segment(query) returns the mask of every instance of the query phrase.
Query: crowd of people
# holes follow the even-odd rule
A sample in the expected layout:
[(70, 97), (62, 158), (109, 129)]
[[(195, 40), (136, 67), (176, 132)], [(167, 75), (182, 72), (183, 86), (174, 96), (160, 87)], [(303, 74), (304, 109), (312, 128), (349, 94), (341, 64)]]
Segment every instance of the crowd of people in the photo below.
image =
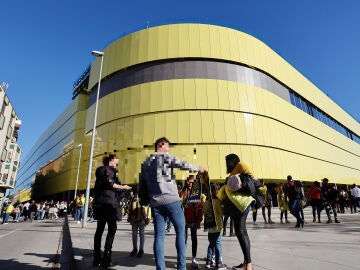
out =
[(65, 201), (53, 201), (55, 200), (35, 202), (35, 200), (28, 201), (24, 203), (18, 203), (14, 204), (9, 200), (5, 200), (2, 206), (2, 224), (7, 224), (11, 221), (18, 223), (20, 219), (25, 222), (32, 222), (35, 220), (39, 222), (45, 220), (49, 220), (61, 218), (65, 217), (68, 211), (68, 203)]
[[(321, 182), (315, 181), (306, 189), (302, 182), (294, 180), (291, 175), (287, 176), (287, 181), (270, 190), (262, 179), (257, 189), (263, 198), (262, 206), (257, 206), (253, 195), (243, 190), (240, 175), (247, 175), (252, 179), (256, 179), (249, 167), (235, 154), (229, 154), (225, 158), (228, 177), (225, 184), (211, 183), (207, 194), (199, 194), (197, 199), (193, 200), (193, 187), (198, 179), (192, 173), (186, 180), (183, 186), (176, 183), (173, 169), (186, 170), (207, 177), (207, 170), (202, 167), (192, 165), (169, 154), (169, 141), (164, 137), (155, 141), (155, 152), (143, 162), (138, 186), (123, 185), (117, 176), (118, 157), (111, 155), (104, 157), (103, 166), (97, 167), (95, 175), (94, 197), (90, 197), (89, 204), (88, 219), (98, 222), (94, 238), (94, 254), (93, 265), (106, 268), (112, 265), (112, 247), (117, 228), (117, 222), (125, 218), (131, 226), (133, 248), (128, 255), (141, 258), (144, 254), (145, 228), (151, 221), (154, 226), (154, 240), (153, 247), (156, 269), (165, 269), (164, 248), (164, 237), (174, 227), (176, 238), (175, 245), (177, 252), (177, 269), (186, 269), (186, 246), (191, 239), (191, 265), (193, 269), (199, 268), (197, 232), (211, 212), (214, 216), (214, 224), (207, 229), (209, 242), (206, 257), (205, 268), (223, 269), (227, 268), (222, 259), (222, 236), (226, 236), (227, 223), (230, 219), (230, 236), (236, 236), (244, 258), (235, 268), (251, 270), (252, 266), (249, 236), (247, 232), (246, 221), (249, 213), (252, 213), (253, 224), (258, 226), (257, 213), (261, 208), (264, 224), (274, 224), (272, 217), (272, 208), (276, 203), (280, 210), (280, 224), (289, 223), (288, 211), (295, 217), (297, 229), (305, 225), (303, 207), (312, 207), (313, 222), (321, 223), (321, 212), (325, 211), (328, 223), (339, 223), (338, 214), (345, 213), (346, 209), (350, 209), (351, 213), (356, 213), (360, 205), (360, 190), (355, 184), (348, 190), (339, 189), (325, 177)], [(2, 206), (2, 224), (8, 224), (11, 218), (15, 222), (19, 222), (20, 217), (29, 222), (56, 219), (71, 215), (78, 224), (84, 219), (84, 209), (86, 202), (84, 194), (80, 191), (76, 198), (70, 202), (53, 200), (41, 202), (31, 201), (14, 205), (8, 199)], [(101, 240), (106, 224), (108, 228), (103, 253), (101, 249)]]

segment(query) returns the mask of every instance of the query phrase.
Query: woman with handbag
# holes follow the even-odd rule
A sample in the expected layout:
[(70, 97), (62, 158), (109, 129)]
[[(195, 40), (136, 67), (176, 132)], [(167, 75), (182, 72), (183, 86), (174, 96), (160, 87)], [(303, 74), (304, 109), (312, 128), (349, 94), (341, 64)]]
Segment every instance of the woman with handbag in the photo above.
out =
[(227, 173), (230, 174), (226, 185), (222, 186), (218, 192), (218, 198), (222, 201), (224, 208), (224, 214), (228, 214), (234, 219), (234, 229), (244, 256), (244, 261), (233, 268), (240, 268), (246, 270), (252, 270), (252, 267), (250, 251), (250, 240), (247, 232), (246, 223), (247, 216), (251, 208), (251, 205), (255, 202), (254, 198), (246, 193), (241, 191), (241, 181), (237, 174), (246, 174), (252, 177), (254, 176), (246, 164), (240, 161), (239, 157), (235, 154), (228, 154), (226, 158)]

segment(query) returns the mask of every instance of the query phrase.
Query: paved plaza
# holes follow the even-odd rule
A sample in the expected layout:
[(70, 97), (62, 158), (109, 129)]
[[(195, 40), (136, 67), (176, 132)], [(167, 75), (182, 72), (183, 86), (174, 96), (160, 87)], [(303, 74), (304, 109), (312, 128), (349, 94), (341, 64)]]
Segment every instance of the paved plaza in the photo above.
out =
[[(252, 225), (252, 218), (249, 214), (247, 226), (251, 241), (251, 248), (253, 265), (255, 270), (283, 270), (287, 269), (296, 270), (341, 270), (360, 269), (360, 214), (339, 214), (340, 224), (313, 223), (310, 208), (305, 208), (305, 217), (307, 224), (301, 229), (294, 228), (295, 220), (291, 215), (289, 219), (292, 224), (279, 224), (279, 211), (274, 208), (273, 219), (277, 224), (264, 224), (261, 213), (258, 213), (259, 226)], [(155, 263), (152, 249), (153, 239), (153, 225), (149, 224), (146, 229), (145, 254), (142, 258), (128, 256), (132, 249), (131, 234), (131, 227), (125, 220), (119, 223), (113, 247), (113, 260), (116, 265), (111, 269), (155, 269)], [(93, 239), (96, 223), (87, 223), (86, 229), (70, 220), (69, 222), (72, 242), (77, 269), (90, 269), (93, 257)], [(236, 237), (222, 237), (223, 251), (223, 261), (229, 268), (242, 262), (243, 256)], [(165, 257), (167, 269), (175, 269), (176, 258), (175, 239), (174, 230), (166, 235), (165, 244)], [(205, 258), (208, 244), (207, 233), (200, 229), (198, 233), (198, 257), (201, 269), (205, 269)], [(191, 266), (191, 240), (189, 235), (187, 251), (188, 259), (188, 270)], [(323, 211), (322, 215), (323, 223), (327, 220)]]
[[(301, 229), (294, 228), (295, 222), (294, 218), (290, 217), (291, 224), (280, 224), (278, 208), (273, 208), (273, 219), (277, 223), (271, 225), (263, 223), (261, 214), (258, 213), (259, 226), (253, 226), (251, 216), (249, 216), (247, 225), (251, 241), (251, 247), (254, 269), (259, 270), (341, 270), (360, 269), (360, 214), (339, 214), (340, 224), (312, 223), (312, 218), (309, 207), (305, 209), (305, 217), (307, 224)], [(97, 269), (91, 266), (93, 258), (93, 239), (96, 223), (88, 222), (85, 229), (70, 218), (68, 223), (63, 219), (16, 223), (10, 222), (6, 225), (0, 225), (0, 269), (21, 270), (52, 269), (74, 270)], [(131, 236), (131, 227), (126, 221), (118, 222), (118, 228), (113, 247), (113, 261), (117, 264), (110, 269), (155, 269), (155, 263), (152, 250), (153, 238), (153, 225), (149, 224), (146, 229), (145, 255), (141, 258), (128, 256), (132, 249)], [(236, 237), (227, 236), (222, 238), (224, 263), (231, 267), (242, 262), (243, 256)], [(166, 235), (165, 244), (166, 265), (168, 269), (175, 269), (176, 257), (174, 230)], [(207, 233), (200, 229), (198, 233), (198, 257), (201, 269), (205, 269), (205, 258), (208, 244)], [(191, 241), (189, 235), (189, 243), (187, 248), (188, 262), (188, 269), (190, 269), (191, 257)], [(322, 213), (323, 221), (326, 221), (325, 213)]]

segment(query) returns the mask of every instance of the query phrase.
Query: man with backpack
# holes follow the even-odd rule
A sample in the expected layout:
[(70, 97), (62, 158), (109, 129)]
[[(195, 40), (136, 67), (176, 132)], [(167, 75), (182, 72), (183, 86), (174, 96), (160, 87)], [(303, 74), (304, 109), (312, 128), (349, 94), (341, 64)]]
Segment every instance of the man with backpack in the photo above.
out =
[(302, 203), (303, 197), (302, 185), (300, 181), (294, 181), (291, 175), (287, 175), (287, 181), (288, 181), (284, 186), (284, 192), (286, 197), (288, 198), (289, 204), (290, 213), (296, 218), (297, 222), (295, 226), (296, 228), (303, 227), (304, 225), (304, 221), (301, 217)]
[(139, 194), (140, 202), (144, 203), (150, 199), (149, 203), (153, 210), (154, 228), (155, 233), (154, 242), (154, 254), (157, 269), (165, 269), (164, 248), (165, 226), (167, 216), (174, 226), (176, 233), (177, 265), (177, 269), (186, 270), (185, 223), (184, 214), (181, 204), (175, 177), (172, 169), (176, 168), (193, 172), (205, 173), (205, 168), (195, 166), (182, 161), (168, 153), (170, 143), (167, 138), (163, 137), (155, 141), (155, 153), (146, 159), (141, 166), (141, 172)]

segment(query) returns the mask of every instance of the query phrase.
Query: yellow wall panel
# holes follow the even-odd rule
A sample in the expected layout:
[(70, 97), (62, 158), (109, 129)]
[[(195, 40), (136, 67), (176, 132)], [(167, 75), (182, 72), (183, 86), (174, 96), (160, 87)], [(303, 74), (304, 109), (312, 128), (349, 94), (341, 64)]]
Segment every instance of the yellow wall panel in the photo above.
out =
[(185, 81), (184, 79), (184, 85), (183, 90), (185, 99), (184, 100), (184, 109), (195, 109), (196, 107), (196, 85), (195, 80), (186, 79)]
[(257, 106), (255, 92), (255, 88), (252, 86), (247, 86), (247, 92), (246, 90), (247, 96), (247, 98), (249, 107), (249, 111), (255, 113), (257, 113)]
[(255, 137), (255, 141), (257, 145), (264, 145), (265, 143), (263, 131), (265, 131), (263, 128), (263, 123), (264, 119), (261, 117), (254, 115), (253, 117), (254, 131)]
[(240, 103), (239, 99), (239, 95), (238, 91), (237, 84), (230, 82), (228, 82), (227, 85), (227, 89), (229, 97), (229, 109), (232, 110), (239, 110), (239, 103)]
[(178, 113), (176, 112), (168, 112), (165, 117), (166, 123), (165, 121), (166, 131), (167, 136), (171, 137), (174, 142), (177, 142), (178, 140), (178, 118), (177, 120)]
[(245, 112), (249, 112), (249, 105), (247, 93), (246, 86), (241, 84), (240, 83), (238, 87), (239, 99), (239, 110)]
[(212, 114), (213, 121), (214, 125), (215, 128), (214, 133), (215, 142), (224, 142), (226, 139), (225, 131), (224, 118), (224, 113), (221, 111), (214, 111)]
[(120, 91), (123, 91), (122, 101), (121, 108), (122, 109), (121, 113), (121, 117), (125, 117), (130, 115), (131, 105), (131, 88), (126, 88)]
[(143, 140), (143, 134), (145, 133), (144, 126), (144, 118), (142, 117), (134, 117), (133, 132), (133, 141), (132, 146), (137, 148), (141, 148), (144, 145)]
[(134, 117), (128, 117), (124, 119), (124, 128), (125, 132), (124, 133), (124, 144), (125, 148), (134, 147), (133, 142), (134, 124)]
[(171, 30), (171, 31), (168, 32), (169, 37), (168, 46), (168, 54), (169, 58), (174, 58), (179, 56), (179, 27), (178, 25), (174, 25)]
[(225, 176), (226, 172), (221, 173), (220, 163), (222, 163), (219, 161), (225, 157), (221, 157), (219, 153), (219, 149), (217, 145), (208, 145), (207, 148), (208, 158), (208, 162), (207, 167), (210, 179), (219, 179), (220, 177), (218, 176), (223, 175)]
[(195, 81), (196, 87), (196, 98), (195, 96), (196, 104), (196, 108), (199, 109), (203, 109), (208, 107), (207, 104), (207, 95), (206, 86), (207, 84), (205, 80), (197, 80)]
[(200, 36), (198, 32), (199, 31), (199, 27), (196, 25), (193, 26), (191, 25), (188, 30), (189, 34), (189, 41), (190, 49), (189, 56), (192, 57), (196, 57), (200, 55), (201, 54), (200, 41)]
[(219, 28), (219, 34), (221, 53), (221, 58), (224, 59), (232, 59), (231, 56), (232, 55), (231, 52), (233, 50), (237, 50), (237, 48), (232, 48), (229, 42), (229, 29), (225, 28)]
[(139, 62), (140, 43), (140, 32), (136, 32), (130, 36), (130, 42), (131, 42), (129, 54), (129, 61), (130, 65), (132, 65)]
[(151, 111), (151, 101), (150, 103), (151, 97), (151, 89), (149, 84), (142, 84), (138, 86), (141, 90), (140, 91), (140, 113), (146, 113)]
[(236, 143), (237, 140), (235, 122), (235, 117), (233, 112), (223, 112), (224, 120), (224, 125), (225, 141), (229, 143)]
[(144, 145), (152, 145), (155, 141), (155, 115), (153, 114), (149, 114), (151, 115), (145, 115), (143, 116), (144, 122), (144, 127), (143, 140)]
[(207, 143), (211, 143), (215, 142), (214, 135), (215, 132), (218, 132), (214, 126), (213, 120), (212, 113), (211, 111), (201, 111), (201, 129), (205, 131), (202, 134), (203, 141)]
[[(155, 120), (154, 127), (155, 125), (154, 134), (154, 138), (158, 138), (162, 137), (166, 135), (166, 128), (165, 123), (166, 119), (165, 117), (165, 113), (159, 113), (155, 115)], [(173, 139), (171, 138), (167, 138), (171, 141)]]
[(114, 94), (114, 109), (113, 107), (114, 113), (114, 119), (117, 119), (121, 117), (122, 113), (122, 105), (123, 91), (116, 91)]
[(229, 93), (227, 90), (227, 84), (223, 81), (217, 81), (218, 87), (219, 106), (219, 108), (225, 109), (229, 109), (230, 105), (229, 104)]
[(207, 96), (207, 100), (208, 108), (211, 109), (218, 109), (219, 107), (219, 103), (218, 86), (217, 81), (213, 80), (209, 80), (205, 83), (207, 83), (207, 90), (206, 88)]
[(179, 25), (180, 30), (179, 31), (179, 39), (178, 37), (179, 45), (179, 56), (188, 57), (190, 53), (190, 38), (189, 29), (188, 25)]
[(170, 84), (174, 90), (173, 91), (173, 98), (172, 102), (173, 104), (172, 109), (183, 109), (185, 105), (185, 99), (189, 98), (185, 96), (184, 93), (184, 81), (182, 80), (175, 80), (170, 83)]
[(157, 47), (158, 45), (157, 51), (158, 49), (158, 54), (160, 57), (167, 58), (169, 57), (169, 47), (168, 45), (170, 41), (169, 36), (169, 31), (172, 31), (166, 26), (165, 26), (161, 28), (161, 34), (159, 34), (158, 38)]
[(248, 144), (254, 144), (255, 142), (254, 124), (253, 123), (253, 115), (248, 113), (245, 113), (243, 114), (245, 126), (246, 138), (246, 140)]
[(162, 108), (162, 88), (157, 84), (151, 84), (150, 86), (151, 96), (150, 101), (151, 107), (151, 111), (160, 111), (158, 110)]
[(211, 32), (209, 36), (210, 41), (209, 46), (210, 44), (210, 56), (213, 58), (221, 58), (221, 49), (220, 42), (221, 44), (220, 38), (220, 34), (218, 29), (214, 30), (216, 31), (211, 31)]
[(235, 122), (235, 130), (237, 139), (237, 143), (247, 143), (246, 133), (245, 126), (245, 122), (243, 116), (244, 115), (240, 113), (236, 113), (234, 116)]
[(201, 142), (203, 141), (202, 136), (202, 130), (200, 129), (202, 122), (201, 115), (200, 111), (191, 111), (190, 114), (190, 141), (196, 143)]
[(207, 27), (203, 25), (199, 27), (203, 28), (201, 29), (203, 30), (198, 32), (199, 35), (200, 47), (201, 56), (210, 55), (211, 55), (211, 46), (210, 41), (211, 43), (208, 27)]
[(148, 59), (146, 60), (151, 61), (157, 59), (159, 54), (158, 49), (159, 30), (158, 28), (150, 28), (146, 30), (149, 32), (148, 45), (147, 43)]
[[(161, 103), (162, 101), (161, 109), (164, 110), (172, 110), (174, 107), (174, 98), (173, 96), (176, 91), (177, 93), (178, 88), (177, 87), (173, 87), (173, 81), (169, 80), (167, 80), (161, 82)], [(173, 90), (176, 89), (175, 91)]]
[(139, 50), (138, 54), (139, 56), (139, 62), (146, 62), (148, 58), (149, 52), (148, 48), (149, 38), (149, 31), (140, 31), (139, 34), (140, 34), (139, 45)]
[(140, 99), (141, 94), (140, 90), (142, 89), (138, 87), (133, 87), (131, 88), (130, 103), (130, 115), (135, 115), (139, 114), (141, 110), (140, 107), (140, 103), (141, 97)]
[(183, 112), (178, 112), (178, 120), (177, 124), (178, 136), (178, 142), (181, 143), (186, 143), (190, 141), (190, 134), (192, 131), (192, 129), (190, 127), (190, 112), (188, 111), (181, 111)]

